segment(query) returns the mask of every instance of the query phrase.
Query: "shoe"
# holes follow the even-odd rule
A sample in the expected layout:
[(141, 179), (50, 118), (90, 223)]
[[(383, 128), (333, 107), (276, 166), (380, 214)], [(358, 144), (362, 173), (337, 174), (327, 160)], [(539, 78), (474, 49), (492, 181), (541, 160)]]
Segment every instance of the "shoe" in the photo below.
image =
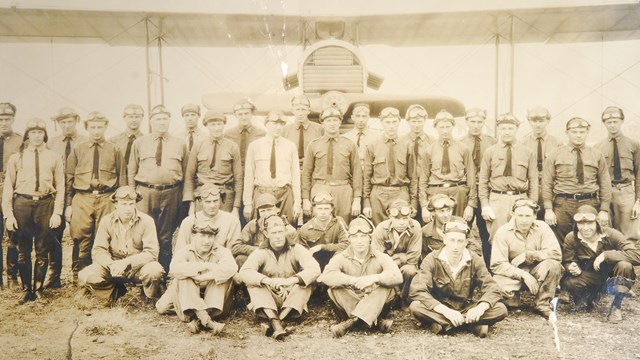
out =
[(193, 319), (195, 320), (192, 320), (186, 324), (188, 329), (192, 334), (196, 334), (200, 332), (199, 321), (198, 319)]
[(330, 329), (334, 338), (339, 338), (345, 335), (350, 328), (356, 323), (358, 319), (354, 317), (353, 317), (337, 324), (331, 326)]
[(58, 280), (51, 281), (46, 283), (44, 286), (45, 289), (58, 289), (62, 288), (61, 282), (60, 279), (56, 279)]
[(429, 329), (433, 334), (438, 335), (444, 332), (443, 326), (440, 324), (436, 322), (434, 322), (430, 324)]
[(29, 291), (25, 293), (24, 297), (20, 300), (18, 301), (18, 305), (21, 305), (26, 304), (26, 303), (35, 301), (37, 298), (36, 294), (32, 291)]
[(486, 338), (488, 334), (488, 325), (475, 325), (472, 330), (475, 335), (480, 338)]
[(503, 304), (509, 308), (516, 308), (520, 307), (520, 293), (517, 293), (513, 296), (508, 298), (504, 298), (503, 300)]
[(388, 333), (390, 330), (393, 323), (393, 320), (389, 319), (382, 319), (378, 321), (378, 327), (380, 332), (383, 333)]
[(17, 278), (9, 277), (8, 276), (7, 283), (7, 288), (11, 290), (15, 290), (23, 288), (22, 287), (18, 279)]
[(280, 319), (271, 319), (271, 326), (273, 330), (272, 337), (273, 338), (278, 341), (282, 341), (287, 334), (286, 331), (282, 325)]
[(210, 319), (209, 319), (206, 324), (203, 324), (205, 328), (209, 329), (213, 335), (217, 335), (221, 333), (225, 325), (224, 323), (217, 322)]
[(270, 325), (266, 323), (261, 323), (260, 326), (262, 335), (267, 337), (271, 337), (273, 331)]
[(616, 324), (622, 321), (622, 316), (621, 309), (614, 307), (612, 307), (610, 313), (608, 317), (608, 321), (611, 323)]

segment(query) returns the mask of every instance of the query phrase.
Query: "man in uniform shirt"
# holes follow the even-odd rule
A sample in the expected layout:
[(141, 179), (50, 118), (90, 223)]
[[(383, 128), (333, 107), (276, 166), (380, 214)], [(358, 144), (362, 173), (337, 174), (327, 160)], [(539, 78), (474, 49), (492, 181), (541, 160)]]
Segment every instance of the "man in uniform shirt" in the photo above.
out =
[(209, 137), (200, 141), (194, 146), (186, 169), (183, 196), (183, 201), (190, 202), (189, 215), (198, 210), (194, 205), (193, 195), (203, 184), (212, 184), (217, 186), (224, 195), (224, 200), (221, 206), (221, 210), (232, 213), (234, 217), (239, 217), (243, 182), (242, 168), (238, 146), (233, 142), (223, 137), (224, 127), (227, 121), (225, 115), (209, 111), (203, 116), (203, 124), (209, 132)]
[(109, 141), (115, 144), (123, 155), (125, 163), (128, 165), (133, 143), (135, 140), (143, 135), (140, 129), (140, 126), (144, 116), (144, 111), (141, 105), (133, 104), (129, 104), (124, 109), (123, 117), (126, 128), (123, 132), (113, 137)]
[[(48, 263), (49, 249), (54, 241), (52, 230), (60, 226), (64, 200), (64, 174), (62, 160), (58, 154), (44, 147), (47, 139), (46, 123), (39, 118), (27, 122), (24, 139), (28, 144), (25, 149), (11, 156), (7, 166), (2, 198), (2, 210), (6, 223), (7, 231), (13, 233), (19, 250), (18, 265), (23, 287), (27, 290), (21, 303), (35, 300), (34, 291), (41, 292), (44, 287)], [(31, 252), (35, 244), (36, 260), (32, 270)]]
[(289, 244), (286, 238), (286, 220), (277, 215), (270, 215), (265, 221), (265, 229), (268, 240), (260, 245), (247, 259), (239, 273), (239, 278), (247, 287), (251, 300), (248, 309), (253, 310), (258, 316), (265, 317), (269, 320), (270, 326), (263, 326), (264, 335), (270, 335), (277, 340), (283, 340), (287, 333), (281, 324), (288, 316), (299, 317), (307, 310), (307, 303), (311, 295), (315, 281), (320, 274), (320, 267), (308, 250), (299, 244)]
[(220, 209), (225, 195), (216, 185), (210, 184), (204, 184), (196, 194), (195, 200), (202, 203), (201, 209), (185, 218), (180, 225), (176, 240), (175, 251), (180, 249), (191, 243), (191, 230), (194, 224), (198, 221), (206, 221), (212, 228), (219, 229), (215, 239), (219, 245), (231, 249), (231, 244), (239, 239), (241, 235), (241, 230), (239, 221), (237, 217)]
[(300, 168), (302, 168), (307, 146), (311, 143), (311, 141), (323, 135), (323, 127), (317, 123), (311, 122), (308, 118), (310, 111), (310, 100), (304, 95), (299, 95), (292, 98), (291, 102), (292, 106), (292, 112), (294, 116), (294, 122), (285, 126), (281, 136), (293, 142), (296, 147), (298, 154)]
[(382, 110), (379, 117), (384, 129), (383, 135), (367, 145), (364, 163), (363, 184), (363, 214), (371, 219), (376, 226), (387, 218), (387, 210), (391, 202), (396, 199), (403, 199), (413, 206), (417, 206), (417, 189), (418, 181), (414, 166), (413, 151), (406, 141), (401, 141), (398, 137), (398, 128), (400, 121), (400, 115), (398, 110), (388, 106)]
[[(537, 106), (527, 110), (527, 116), (532, 132), (520, 140), (520, 144), (526, 146), (535, 156), (538, 174), (538, 183), (539, 189), (537, 202), (541, 205), (544, 203), (542, 195), (542, 177), (545, 160), (550, 152), (559, 148), (563, 144), (547, 131), (551, 116), (548, 110), (543, 107)], [(544, 220), (545, 210), (541, 208), (537, 216), (538, 220)]]
[(562, 255), (560, 246), (551, 228), (544, 222), (536, 219), (536, 212), (540, 209), (535, 201), (528, 199), (519, 199), (514, 202), (512, 210), (512, 219), (498, 230), (493, 238), (490, 269), (494, 275), (494, 279), (500, 287), (507, 306), (519, 307), (519, 291), (525, 286), (535, 297), (535, 310), (547, 319), (550, 314), (550, 302), (558, 286), (563, 269), (561, 263)]
[(342, 116), (338, 109), (331, 107), (324, 110), (320, 116), (324, 130), (324, 135), (312, 141), (307, 147), (302, 173), (302, 192), (303, 210), (306, 216), (311, 216), (311, 200), (318, 192), (327, 192), (333, 196), (335, 215), (341, 218), (348, 223), (352, 216), (358, 216), (361, 210), (362, 176), (356, 146), (348, 139), (339, 134)]
[(191, 244), (175, 252), (171, 263), (169, 275), (173, 280), (166, 291), (156, 304), (156, 309), (160, 314), (175, 313), (181, 321), (186, 322), (189, 330), (193, 333), (198, 333), (201, 328), (211, 330), (214, 335), (219, 334), (225, 324), (217, 322), (211, 319), (225, 317), (231, 309), (232, 303), (232, 280), (238, 269), (230, 250), (219, 244), (216, 237), (219, 232), (217, 228), (213, 227), (207, 222), (199, 220), (189, 229), (192, 240)]
[(425, 108), (417, 104), (408, 106), (405, 116), (405, 119), (409, 126), (410, 130), (408, 134), (405, 135), (400, 139), (408, 142), (410, 148), (412, 149), (415, 162), (414, 161), (414, 166), (416, 169), (420, 166), (420, 162), (422, 155), (426, 149), (427, 145), (431, 144), (437, 140), (427, 134), (424, 130), (425, 123), (428, 117), (428, 114)]
[(126, 293), (125, 283), (142, 283), (143, 294), (150, 299), (158, 299), (160, 295), (160, 283), (164, 274), (163, 268), (157, 261), (159, 249), (154, 222), (152, 218), (136, 209), (136, 203), (140, 201), (142, 196), (129, 186), (122, 186), (109, 196), (114, 205), (114, 211), (106, 215), (100, 222), (95, 238), (95, 242), (92, 250), (93, 264), (83, 269), (78, 275), (79, 284), (84, 287), (85, 294), (90, 293), (110, 305)]
[(465, 144), (453, 139), (452, 134), (455, 123), (454, 117), (446, 110), (442, 110), (436, 115), (434, 126), (439, 135), (438, 141), (428, 146), (422, 161), (421, 173), (419, 189), (419, 197), (422, 208), (423, 221), (427, 222), (431, 219), (431, 215), (426, 206), (429, 197), (439, 193), (445, 194), (456, 199), (457, 206), (454, 212), (455, 216), (460, 216), (468, 221), (472, 220), (477, 201), (476, 173), (471, 151)]
[(602, 120), (608, 132), (608, 137), (597, 146), (602, 152), (608, 165), (612, 186), (611, 211), (611, 219), (614, 228), (628, 235), (635, 234), (639, 229), (640, 220), (637, 219), (640, 214), (640, 142), (623, 135), (622, 126), (624, 119), (624, 111), (616, 106), (609, 106), (602, 112)]
[(206, 132), (199, 127), (200, 111), (200, 106), (195, 104), (185, 104), (181, 110), (181, 114), (184, 121), (185, 130), (178, 135), (178, 137), (184, 140), (187, 147), (187, 153), (189, 154), (194, 146), (201, 140), (206, 138), (207, 136)]
[(487, 223), (491, 241), (497, 229), (507, 222), (514, 201), (521, 198), (527, 198), (538, 201), (538, 174), (536, 168), (535, 158), (528, 148), (515, 142), (515, 137), (520, 123), (512, 114), (508, 113), (499, 116), (496, 123), (499, 139), (499, 143), (490, 147), (484, 154), (479, 175), (478, 196), (480, 200), (483, 217)]
[[(64, 106), (52, 119), (56, 125), (60, 127), (61, 135), (50, 138), (46, 146), (60, 155), (63, 159), (63, 164), (66, 174), (66, 164), (72, 149), (78, 144), (90, 140), (86, 136), (78, 134), (77, 127), (81, 117), (72, 109)], [(48, 279), (45, 285), (46, 288), (61, 288), (61, 283), (60, 278), (62, 267), (62, 243), (63, 235), (68, 221), (62, 221), (61, 226), (53, 230), (55, 234), (54, 243), (50, 248), (49, 263), (49, 272)], [(65, 203), (64, 208), (68, 207), (70, 203)]]
[(301, 214), (301, 198), (300, 167), (298, 163), (298, 156), (295, 144), (281, 135), (286, 122), (282, 113), (270, 112), (265, 119), (265, 124), (267, 131), (267, 135), (251, 143), (247, 151), (247, 157), (245, 165), (245, 171), (243, 195), (244, 213), (245, 219), (251, 220), (255, 215), (254, 202), (257, 197), (264, 193), (272, 193), (281, 205), (282, 215), (286, 216), (289, 221), (295, 221)]
[(381, 133), (373, 129), (369, 128), (370, 112), (370, 106), (366, 103), (356, 103), (353, 107), (350, 118), (354, 125), (353, 129), (345, 133), (344, 136), (351, 140), (356, 145), (361, 165), (364, 169), (364, 163), (367, 145), (368, 144), (373, 142)]
[(143, 136), (134, 142), (128, 169), (128, 184), (142, 194), (143, 200), (137, 204), (139, 210), (151, 216), (155, 221), (160, 250), (158, 261), (168, 273), (172, 250), (172, 236), (180, 221), (181, 201), (181, 187), (188, 158), (186, 145), (182, 139), (172, 136), (168, 133), (171, 115), (163, 105), (157, 105), (150, 111), (149, 120), (151, 128), (151, 134)]
[(387, 255), (371, 246), (371, 236), (374, 226), (369, 220), (362, 216), (353, 220), (349, 227), (348, 248), (333, 257), (317, 281), (329, 286), (328, 293), (330, 298), (339, 309), (347, 315), (347, 320), (331, 326), (331, 331), (334, 337), (341, 337), (359, 321), (363, 322), (370, 328), (377, 326), (380, 331), (385, 333), (389, 331), (393, 321), (381, 317), (385, 306), (390, 305), (396, 298), (396, 287), (402, 283), (402, 275), (394, 261)]
[[(3, 187), (8, 160), (12, 155), (19, 152), (23, 141), (23, 136), (13, 131), (13, 124), (15, 120), (16, 108), (12, 103), (0, 103), (0, 191)], [(10, 237), (7, 246), (6, 262), (7, 270), (7, 285), (18, 287), (18, 258), (17, 243)], [(3, 276), (4, 267), (3, 263), (2, 244), (4, 236), (1, 235), (0, 246), (0, 290), (3, 286)], [(0, 235), (4, 233), (4, 221), (0, 221)]]
[(580, 205), (590, 205), (600, 210), (598, 217), (602, 226), (607, 226), (609, 222), (609, 212), (612, 190), (611, 180), (606, 162), (604, 157), (599, 149), (585, 145), (586, 140), (590, 125), (587, 121), (576, 116), (566, 123), (566, 132), (569, 142), (548, 155), (543, 170), (543, 184), (542, 188), (546, 223), (555, 227), (556, 235), (560, 244), (572, 228), (571, 219)]
[(66, 168), (66, 203), (65, 217), (70, 223), (70, 235), (74, 242), (72, 257), (72, 268), (75, 280), (79, 271), (91, 264), (92, 260), (91, 255), (96, 229), (102, 217), (111, 212), (114, 206), (110, 196), (118, 187), (126, 184), (125, 167), (123, 157), (118, 148), (112, 143), (105, 140), (104, 135), (109, 121), (102, 113), (92, 111), (84, 122), (85, 129), (90, 135), (89, 140), (78, 144), (74, 147), (67, 161)]

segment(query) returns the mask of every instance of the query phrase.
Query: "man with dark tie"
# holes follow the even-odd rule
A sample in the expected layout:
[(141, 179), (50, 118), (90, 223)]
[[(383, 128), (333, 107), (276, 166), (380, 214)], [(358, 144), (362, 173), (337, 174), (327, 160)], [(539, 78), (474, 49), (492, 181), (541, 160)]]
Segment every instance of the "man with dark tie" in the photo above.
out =
[(104, 134), (108, 125), (109, 121), (101, 112), (91, 112), (84, 122), (85, 129), (90, 134), (89, 140), (79, 144), (74, 147), (67, 161), (66, 170), (65, 218), (70, 222), (70, 234), (74, 243), (72, 257), (72, 268), (75, 282), (78, 272), (92, 263), (91, 252), (97, 227), (102, 217), (114, 210), (111, 195), (118, 187), (126, 184), (125, 166), (123, 156), (114, 144), (105, 140)]
[(294, 96), (291, 102), (292, 106), (292, 112), (294, 116), (294, 122), (285, 126), (283, 133), (283, 137), (293, 142), (297, 148), (300, 168), (302, 167), (306, 149), (312, 140), (322, 136), (324, 131), (322, 126), (309, 120), (308, 116), (310, 112), (310, 100), (304, 95)]
[[(532, 130), (530, 134), (527, 135), (518, 142), (525, 146), (535, 155), (539, 182), (539, 190), (537, 202), (541, 205), (543, 204), (542, 191), (542, 177), (544, 164), (547, 154), (561, 146), (563, 144), (547, 131), (551, 116), (548, 109), (538, 106), (527, 110), (527, 117)], [(544, 207), (537, 214), (538, 220), (544, 220)]]
[(355, 103), (350, 118), (354, 125), (353, 129), (345, 133), (344, 136), (351, 140), (357, 147), (359, 158), (361, 162), (361, 166), (364, 167), (364, 162), (367, 144), (373, 142), (377, 137), (381, 135), (380, 131), (369, 128), (370, 112), (369, 104), (365, 103)]
[[(14, 233), (14, 239), (18, 245), (18, 266), (22, 284), (26, 292), (20, 303), (36, 300), (35, 291), (39, 294), (43, 291), (48, 263), (49, 248), (53, 243), (51, 230), (60, 226), (63, 209), (64, 187), (64, 177), (62, 159), (54, 152), (44, 146), (47, 139), (46, 123), (39, 118), (27, 122), (24, 141), (28, 141), (28, 146), (18, 153), (13, 154), (8, 162), (2, 200), (3, 214), (6, 220), (7, 231)], [(36, 259), (32, 271), (31, 252), (35, 245)]]
[(140, 138), (134, 142), (128, 169), (128, 184), (143, 195), (142, 201), (137, 203), (137, 209), (154, 218), (159, 244), (159, 252), (158, 261), (168, 274), (172, 253), (172, 235), (178, 226), (181, 219), (179, 215), (182, 207), (181, 198), (181, 188), (188, 159), (186, 143), (181, 139), (168, 134), (171, 115), (163, 105), (156, 105), (150, 112), (149, 119), (151, 133)]
[(452, 134), (455, 123), (454, 117), (447, 110), (442, 110), (435, 116), (434, 126), (439, 135), (439, 140), (428, 146), (422, 160), (421, 174), (419, 184), (419, 197), (422, 208), (422, 217), (425, 222), (430, 221), (432, 216), (428, 210), (427, 205), (430, 197), (439, 193), (452, 197), (456, 200), (456, 207), (454, 215), (463, 217), (467, 222), (472, 220), (477, 201), (476, 173), (471, 151), (468, 147), (461, 142), (453, 139)]
[[(23, 139), (21, 135), (13, 131), (13, 125), (17, 109), (12, 103), (0, 103), (0, 190), (2, 190), (8, 161), (11, 156), (20, 151)], [(18, 280), (18, 254), (16, 242), (10, 238), (7, 248), (6, 262), (7, 270), (7, 284), (11, 287), (19, 287)], [(0, 246), (0, 288), (3, 288), (3, 279), (2, 275), (4, 270), (3, 261), (2, 246)], [(4, 234), (4, 222), (0, 220), (0, 234)]]
[(545, 212), (545, 222), (553, 227), (559, 243), (562, 244), (565, 236), (572, 231), (572, 218), (579, 206), (588, 205), (599, 208), (598, 219), (603, 227), (609, 225), (609, 214), (612, 192), (611, 180), (605, 158), (599, 149), (585, 145), (590, 125), (587, 121), (579, 117), (574, 117), (566, 123), (566, 132), (569, 142), (548, 154), (543, 169), (543, 183), (542, 187)]
[(140, 129), (140, 126), (144, 116), (144, 111), (141, 105), (133, 104), (129, 104), (124, 109), (123, 118), (125, 122), (126, 128), (123, 132), (113, 137), (109, 141), (115, 144), (124, 156), (124, 162), (128, 165), (132, 147), (134, 141), (144, 135)]
[(193, 104), (187, 104), (182, 107), (181, 112), (185, 127), (185, 130), (178, 135), (178, 137), (184, 140), (187, 147), (188, 154), (190, 153), (194, 145), (199, 141), (207, 137), (207, 133), (198, 126), (201, 114), (199, 105)]
[(622, 128), (624, 120), (624, 111), (616, 106), (609, 106), (602, 112), (602, 120), (609, 135), (597, 146), (602, 152), (607, 163), (612, 182), (611, 217), (613, 227), (626, 235), (636, 234), (639, 229), (640, 201), (640, 143), (624, 135)]

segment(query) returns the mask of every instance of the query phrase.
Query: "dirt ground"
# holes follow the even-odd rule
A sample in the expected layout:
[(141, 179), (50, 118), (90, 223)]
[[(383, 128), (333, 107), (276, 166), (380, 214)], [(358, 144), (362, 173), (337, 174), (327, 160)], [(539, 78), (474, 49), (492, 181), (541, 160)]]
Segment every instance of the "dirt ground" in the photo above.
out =
[[(569, 305), (561, 305), (558, 312), (558, 327), (561, 346), (560, 353), (555, 348), (552, 328), (546, 320), (526, 309), (510, 312), (508, 318), (491, 328), (487, 339), (480, 339), (467, 332), (461, 331), (445, 336), (436, 336), (420, 328), (406, 309), (392, 310), (388, 316), (395, 321), (390, 334), (381, 334), (360, 329), (340, 339), (333, 339), (328, 328), (337, 321), (329, 302), (310, 304), (310, 311), (301, 321), (287, 324), (291, 333), (284, 342), (276, 342), (260, 335), (258, 325), (252, 313), (245, 310), (238, 311), (228, 318), (222, 335), (217, 337), (204, 332), (193, 336), (176, 317), (158, 315), (153, 306), (140, 300), (138, 289), (134, 288), (113, 307), (104, 307), (91, 300), (73, 298), (78, 289), (67, 283), (63, 289), (45, 291), (43, 298), (35, 302), (20, 306), (15, 303), (23, 296), (19, 290), (0, 289), (0, 359), (293, 359), (534, 359), (640, 359), (640, 298), (625, 299), (623, 306), (623, 323), (611, 325), (605, 320), (611, 298), (604, 297), (592, 313), (572, 313)], [(65, 257), (63, 280), (70, 279), (70, 248), (67, 242), (64, 251)], [(640, 287), (636, 285), (635, 292), (640, 294)]]

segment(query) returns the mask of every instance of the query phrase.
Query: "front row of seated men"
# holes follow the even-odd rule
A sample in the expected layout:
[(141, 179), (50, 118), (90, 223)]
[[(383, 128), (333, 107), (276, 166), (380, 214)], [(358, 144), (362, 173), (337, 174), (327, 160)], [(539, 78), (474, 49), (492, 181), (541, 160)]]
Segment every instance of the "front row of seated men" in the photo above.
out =
[[(517, 200), (512, 209), (512, 220), (499, 229), (494, 240), (491, 258), (492, 277), (481, 258), (469, 244), (469, 228), (464, 219), (453, 217), (432, 230), (443, 243), (431, 249), (418, 267), (417, 262), (423, 249), (420, 241), (418, 246), (407, 240), (422, 232), (405, 219), (414, 210), (403, 201), (393, 202), (388, 209), (391, 220), (376, 227), (365, 217), (354, 219), (346, 230), (347, 249), (337, 250), (322, 270), (312, 251), (290, 234), (290, 225), (276, 210), (259, 219), (259, 230), (265, 239), (246, 258), (240, 270), (230, 250), (218, 241), (219, 231), (203, 216), (194, 220), (189, 230), (190, 241), (176, 251), (170, 264), (170, 286), (159, 299), (163, 270), (157, 261), (158, 245), (153, 224), (149, 217), (134, 209), (141, 196), (129, 187), (121, 187), (113, 195), (114, 211), (101, 221), (93, 250), (94, 264), (79, 273), (79, 279), (88, 291), (104, 298), (114, 300), (126, 290), (121, 284), (130, 281), (142, 283), (145, 296), (157, 300), (156, 307), (161, 314), (175, 312), (193, 334), (205, 328), (218, 335), (225, 325), (217, 321), (231, 311), (234, 280), (245, 285), (251, 298), (248, 308), (267, 321), (260, 324), (264, 334), (280, 341), (288, 335), (282, 321), (303, 315), (317, 283), (324, 284), (331, 300), (345, 316), (345, 320), (331, 327), (334, 337), (342, 336), (357, 324), (387, 332), (392, 325), (392, 320), (384, 318), (385, 310), (404, 292), (412, 314), (435, 334), (464, 326), (484, 338), (490, 326), (508, 315), (503, 300), (509, 304), (517, 302), (519, 292), (525, 287), (535, 296), (535, 309), (544, 316), (549, 316), (549, 302), (562, 278), (562, 264), (567, 270), (561, 284), (572, 294), (577, 307), (592, 307), (599, 290), (605, 285), (614, 298), (609, 319), (613, 323), (621, 320), (621, 302), (635, 280), (634, 265), (640, 265), (640, 251), (619, 232), (599, 226), (596, 210), (588, 205), (580, 207), (574, 217), (574, 231), (565, 238), (563, 252), (546, 222), (535, 220), (538, 204), (529, 200)], [(335, 222), (325, 213), (312, 225), (324, 229)], [(323, 250), (321, 236), (311, 239), (312, 248)], [(313, 201), (315, 207), (328, 202), (325, 194)], [(445, 200), (431, 205), (435, 211), (450, 204)], [(274, 206), (269, 198), (261, 205)]]

